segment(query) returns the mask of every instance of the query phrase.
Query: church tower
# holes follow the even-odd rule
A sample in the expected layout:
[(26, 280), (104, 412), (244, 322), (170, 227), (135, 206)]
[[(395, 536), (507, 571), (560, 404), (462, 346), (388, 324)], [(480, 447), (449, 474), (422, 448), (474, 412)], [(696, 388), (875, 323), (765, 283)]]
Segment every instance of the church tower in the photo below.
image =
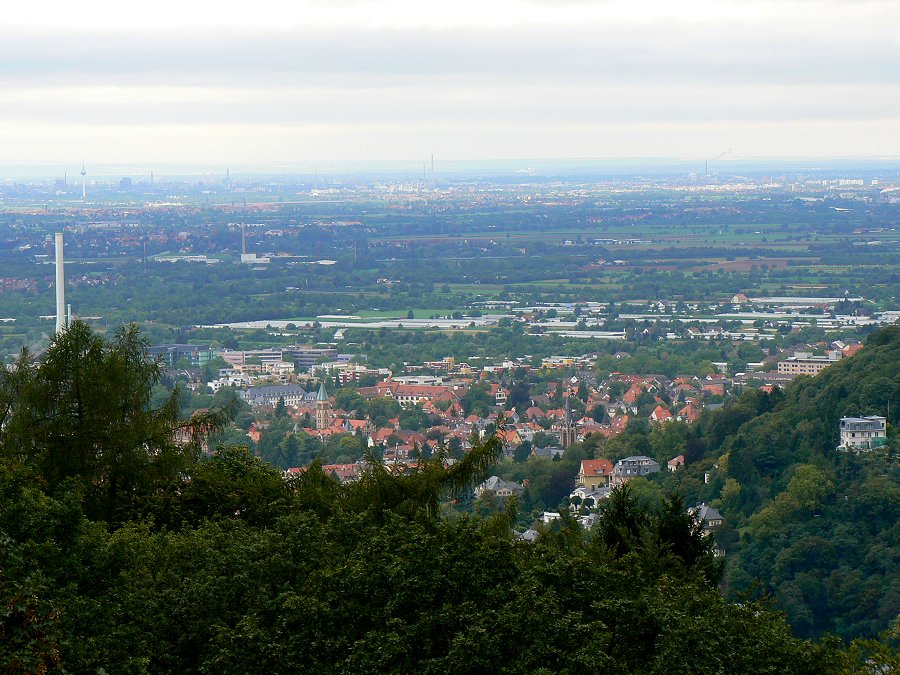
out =
[(322, 381), (316, 399), (316, 429), (321, 430), (330, 427), (330, 402), (325, 387), (324, 381)]
[(573, 417), (571, 407), (571, 397), (566, 397), (565, 415), (562, 424), (559, 425), (560, 446), (564, 449), (572, 445), (576, 442), (576, 426)]

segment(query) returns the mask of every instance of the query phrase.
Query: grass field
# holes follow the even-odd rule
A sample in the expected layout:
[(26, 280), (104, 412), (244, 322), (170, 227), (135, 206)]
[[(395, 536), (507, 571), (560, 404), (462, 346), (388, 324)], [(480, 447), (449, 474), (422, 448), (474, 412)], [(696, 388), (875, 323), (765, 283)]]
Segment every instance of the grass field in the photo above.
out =
[(712, 261), (689, 268), (685, 271), (695, 272), (710, 271), (716, 271), (720, 270), (727, 271), (747, 272), (754, 268), (759, 268), (766, 266), (770, 269), (776, 269), (788, 267), (798, 263), (818, 262), (818, 258), (780, 258), (770, 257), (768, 258), (741, 258), (730, 261), (721, 259)]

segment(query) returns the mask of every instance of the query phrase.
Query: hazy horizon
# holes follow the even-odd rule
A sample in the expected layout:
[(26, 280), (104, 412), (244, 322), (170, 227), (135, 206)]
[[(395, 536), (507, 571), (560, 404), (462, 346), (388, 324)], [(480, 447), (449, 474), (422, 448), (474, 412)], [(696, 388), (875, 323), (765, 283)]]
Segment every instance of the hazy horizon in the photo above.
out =
[[(435, 175), (438, 179), (499, 178), (521, 177), (524, 183), (531, 179), (589, 179), (676, 176), (692, 173), (728, 176), (782, 174), (839, 174), (843, 176), (861, 175), (891, 179), (900, 177), (900, 157), (896, 158), (733, 158), (723, 159), (644, 157), (640, 158), (571, 158), (434, 159)], [(173, 179), (225, 179), (228, 171), (233, 181), (273, 178), (297, 178), (318, 176), (321, 181), (330, 178), (379, 178), (405, 181), (430, 177), (430, 160), (343, 160), (301, 161), (290, 163), (239, 163), (228, 166), (223, 165), (184, 163), (124, 164), (85, 164), (88, 182), (116, 180), (122, 177), (149, 178), (152, 171), (157, 182)], [(56, 180), (67, 176), (70, 183), (80, 183), (81, 164), (69, 162), (37, 162), (28, 164), (0, 164), (0, 181), (23, 180)]]

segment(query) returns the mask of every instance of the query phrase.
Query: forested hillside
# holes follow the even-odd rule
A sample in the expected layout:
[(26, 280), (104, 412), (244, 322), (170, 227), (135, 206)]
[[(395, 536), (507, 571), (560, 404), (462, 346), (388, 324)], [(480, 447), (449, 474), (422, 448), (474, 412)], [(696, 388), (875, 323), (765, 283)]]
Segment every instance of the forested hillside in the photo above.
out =
[[(222, 448), (210, 458), (201, 457), (203, 441), (229, 411), (216, 411), (178, 421), (174, 402), (151, 410), (150, 391), (160, 372), (143, 358), (141, 341), (133, 331), (123, 331), (108, 343), (77, 322), (37, 360), (26, 354), (0, 378), (0, 665), (5, 672), (485, 672), (789, 672), (806, 673), (883, 672), (900, 664), (890, 642), (799, 639), (766, 599), (725, 600), (718, 587), (721, 569), (706, 538), (674, 492), (655, 509), (645, 507), (630, 489), (619, 491), (607, 502), (600, 525), (588, 536), (570, 519), (535, 543), (517, 542), (510, 532), (516, 509), (483, 518), (446, 514), (447, 502), (470, 490), (500, 457), (500, 442), (491, 437), (448, 468), (436, 457), (403, 476), (375, 462), (361, 481), (341, 487), (314, 465), (294, 483), (239, 448)], [(710, 457), (716, 450), (748, 457), (732, 500), (746, 541), (729, 573), (732, 580), (753, 556), (753, 541), (778, 540), (789, 525), (820, 509), (823, 523), (840, 521), (842, 510), (863, 508), (837, 491), (841, 461), (796, 440), (801, 465), (788, 453), (782, 463), (758, 468), (750, 425), (789, 419), (793, 389), (755, 420), (715, 437), (738, 413), (733, 407), (710, 420), (697, 442)], [(867, 348), (877, 364), (879, 349), (896, 350), (896, 335), (889, 333)], [(815, 470), (827, 475), (836, 487), (824, 491)], [(872, 471), (872, 481), (888, 470), (882, 463)]]
[[(728, 571), (728, 582), (732, 588), (747, 588), (753, 579), (760, 579), (767, 590), (776, 593), (793, 626), (799, 635), (817, 635), (828, 631), (846, 637), (875, 634), (896, 621), (900, 610), (900, 472), (896, 459), (896, 436), (887, 448), (869, 453), (851, 454), (836, 451), (839, 417), (864, 414), (891, 415), (890, 424), (897, 425), (900, 412), (900, 328), (895, 327), (873, 334), (862, 352), (830, 367), (814, 378), (804, 378), (788, 387), (779, 405), (743, 423), (719, 445), (725, 477), (721, 495), (722, 505), (742, 537)], [(725, 416), (742, 413), (738, 405)]]
[[(690, 502), (708, 501), (722, 512), (727, 523), (718, 536), (728, 554), (724, 584), (730, 598), (750, 590), (758, 579), (765, 591), (774, 595), (797, 635), (816, 636), (831, 633), (847, 638), (874, 636), (896, 624), (900, 608), (900, 469), (897, 462), (896, 424), (900, 421), (900, 326), (874, 332), (860, 353), (836, 363), (813, 378), (801, 377), (783, 390), (768, 394), (754, 390), (706, 415), (694, 426), (673, 423), (666, 428), (625, 435), (609, 441), (585, 443), (585, 455), (618, 457), (643, 451), (664, 460), (681, 451), (687, 456), (688, 469), (658, 479), (664, 492), (680, 490)], [(876, 451), (854, 454), (836, 451), (840, 416), (889, 415), (889, 445)]]

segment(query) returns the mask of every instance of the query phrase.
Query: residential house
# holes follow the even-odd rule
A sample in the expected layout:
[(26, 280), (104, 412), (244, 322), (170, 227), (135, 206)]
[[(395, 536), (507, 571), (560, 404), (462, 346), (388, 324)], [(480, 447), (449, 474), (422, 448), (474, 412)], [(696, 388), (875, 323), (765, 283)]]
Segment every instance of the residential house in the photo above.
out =
[(700, 408), (693, 403), (688, 403), (677, 412), (677, 419), (691, 424), (695, 422), (700, 418), (701, 412)]
[(530, 458), (541, 457), (552, 459), (555, 457), (561, 457), (564, 451), (562, 447), (551, 446), (544, 448), (539, 448), (534, 446), (529, 456)]
[(650, 417), (651, 421), (658, 423), (663, 423), (668, 422), (673, 420), (673, 415), (665, 408), (661, 405), (658, 405), (651, 414)]
[(617, 487), (622, 485), (633, 478), (647, 476), (656, 473), (660, 471), (660, 466), (656, 461), (649, 457), (645, 456), (631, 456), (618, 461), (614, 466), (610, 481), (611, 487)]
[(681, 454), (667, 462), (667, 467), (670, 472), (675, 472), (681, 468), (685, 467), (685, 458), (683, 454)]
[(496, 476), (492, 476), (477, 486), (474, 491), (474, 496), (478, 498), (489, 492), (493, 493), (498, 497), (504, 498), (508, 497), (521, 495), (524, 491), (524, 487), (518, 483), (510, 481), (506, 481)]
[(515, 536), (520, 541), (531, 543), (535, 542), (540, 536), (540, 531), (530, 528), (525, 531)]
[(612, 463), (606, 459), (595, 459), (591, 460), (582, 460), (580, 468), (576, 480), (577, 485), (592, 490), (596, 490), (599, 488), (608, 486), (613, 469)]
[(864, 417), (841, 417), (840, 422), (840, 444), (838, 449), (855, 450), (868, 450), (882, 446), (886, 441), (886, 418), (879, 416), (866, 416)]
[(570, 506), (570, 510), (576, 512), (581, 507), (588, 509), (596, 509), (602, 501), (609, 498), (612, 489), (608, 487), (602, 487), (594, 490), (584, 487), (577, 487), (569, 494)]
[[(720, 512), (714, 508), (703, 503), (688, 509), (688, 514), (694, 517), (695, 521), (702, 526), (702, 529), (705, 536), (714, 537), (715, 533), (724, 523), (724, 519)], [(721, 557), (725, 555), (725, 550), (716, 544), (714, 548), (714, 556)]]
[(489, 395), (494, 399), (495, 405), (505, 405), (510, 391), (500, 384), (493, 383), (489, 385)]

